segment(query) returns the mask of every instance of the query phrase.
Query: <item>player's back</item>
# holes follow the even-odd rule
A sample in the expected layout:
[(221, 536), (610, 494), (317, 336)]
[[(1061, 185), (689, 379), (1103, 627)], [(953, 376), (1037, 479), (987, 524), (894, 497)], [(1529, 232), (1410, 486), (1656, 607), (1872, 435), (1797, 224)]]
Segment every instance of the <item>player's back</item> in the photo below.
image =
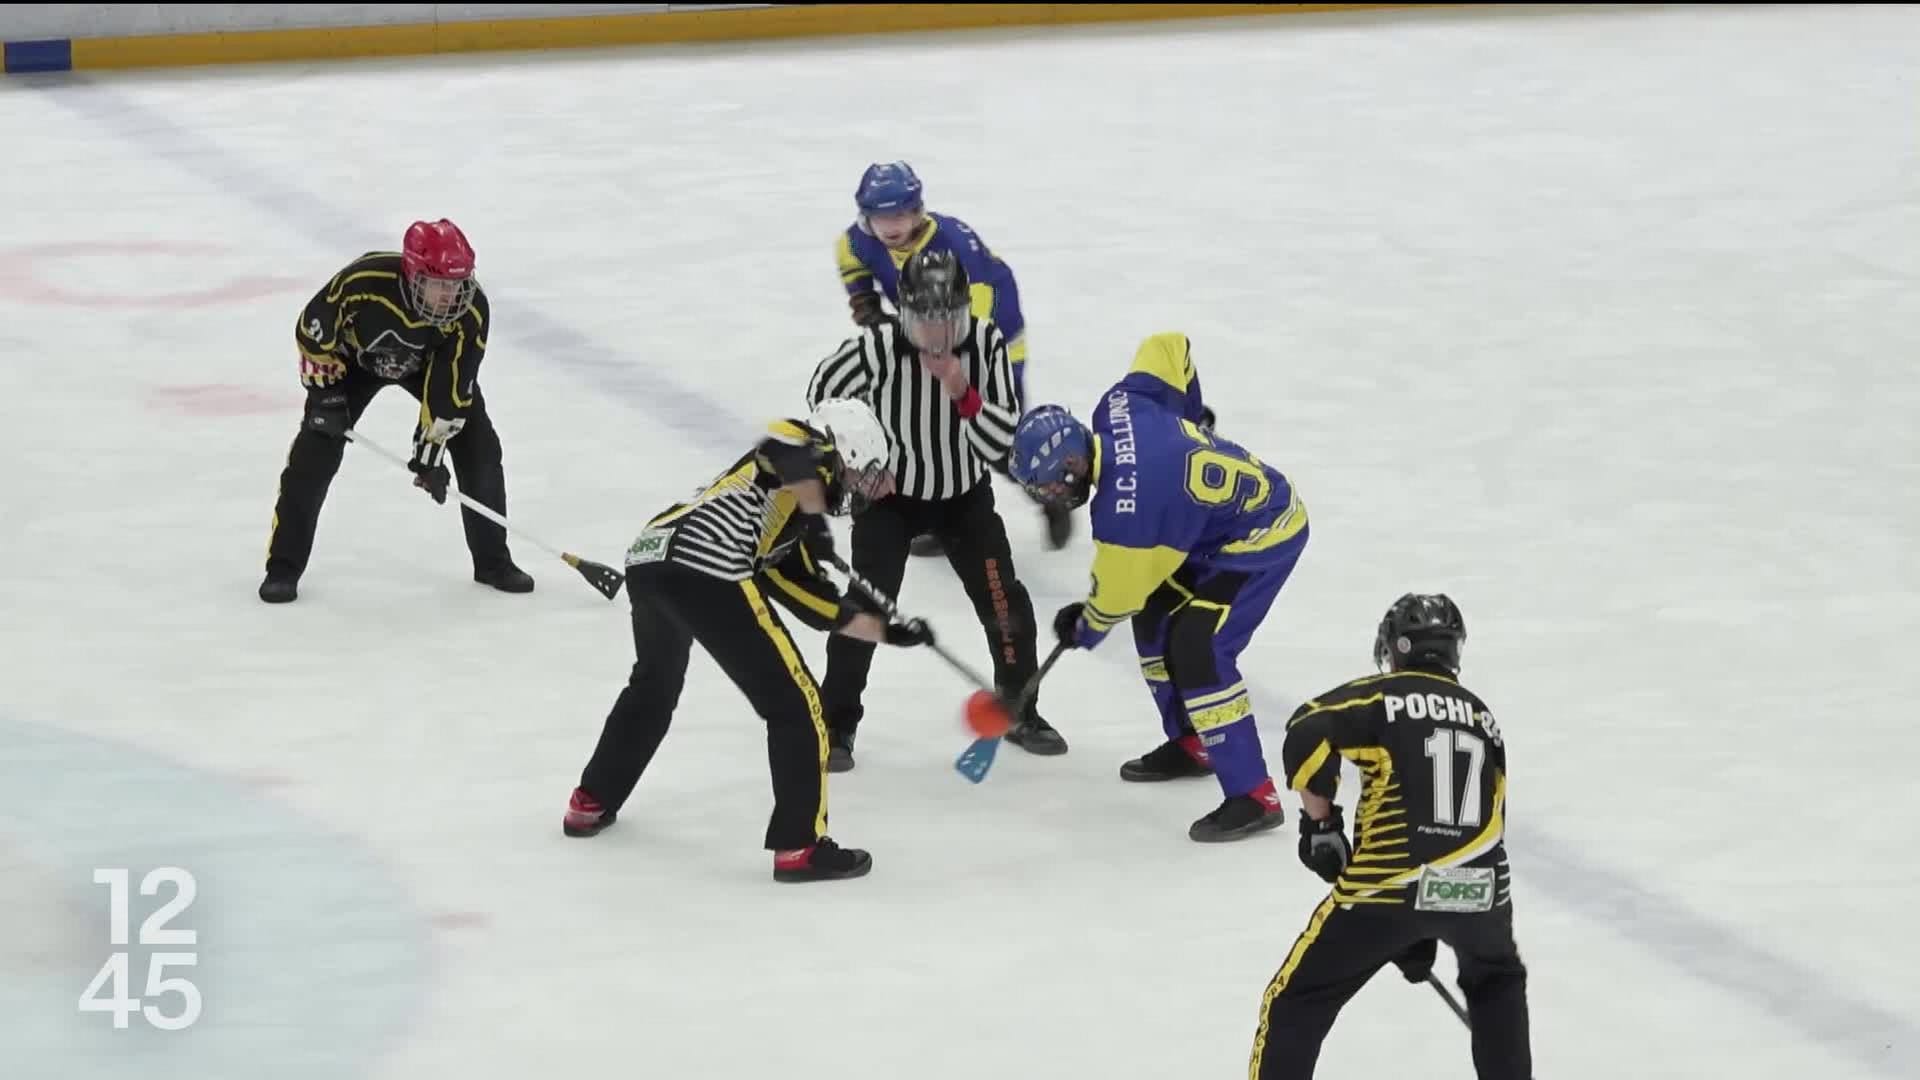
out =
[(1187, 553), (1187, 560), (1227, 569), (1250, 571), (1296, 559), (1307, 530), (1306, 509), (1286, 476), (1231, 439), (1206, 431), (1186, 416), (1189, 399), (1135, 373), (1112, 388), (1094, 412), (1093, 430), (1099, 439), (1099, 481), (1090, 512), (1096, 539), (1133, 546), (1163, 547)]
[(1506, 779), (1505, 745), (1487, 704), (1444, 671), (1422, 669), (1358, 678), (1302, 705), (1289, 721), (1283, 753), (1291, 787), (1332, 797), (1342, 759), (1360, 769), (1364, 787), (1355, 812), (1355, 855), (1334, 888), (1339, 902), (1410, 904), (1424, 911), (1483, 911), (1506, 899), (1509, 881), (1503, 844)]
[(794, 494), (785, 490), (768, 455), (806, 446), (807, 432), (798, 420), (781, 420), (768, 424), (768, 433), (759, 443), (686, 501), (677, 502), (653, 518), (628, 551), (627, 566), (668, 559), (725, 579), (740, 580), (753, 576), (798, 538), (789, 525), (798, 509)]

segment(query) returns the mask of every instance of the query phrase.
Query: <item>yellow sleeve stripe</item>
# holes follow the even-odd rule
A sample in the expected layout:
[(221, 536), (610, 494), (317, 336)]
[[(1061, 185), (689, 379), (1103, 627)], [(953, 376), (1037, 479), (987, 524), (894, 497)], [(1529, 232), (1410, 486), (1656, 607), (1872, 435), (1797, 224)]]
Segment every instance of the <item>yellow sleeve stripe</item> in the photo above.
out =
[(861, 260), (853, 253), (850, 236), (844, 231), (837, 237), (835, 249), (836, 263), (843, 283), (850, 284), (863, 278), (872, 277), (871, 273)]
[(1289, 782), (1290, 789), (1298, 791), (1305, 789), (1315, 775), (1319, 773), (1331, 756), (1332, 750), (1331, 743), (1327, 740), (1323, 739), (1295, 771)]
[(771, 582), (784, 593), (807, 609), (830, 621), (838, 615), (838, 607), (819, 596), (797, 585), (776, 570), (768, 569), (766, 573)]
[(1022, 365), (1027, 359), (1028, 355), (1028, 349), (1024, 330), (1008, 343), (1008, 356), (1011, 365)]
[(991, 316), (996, 294), (992, 286), (982, 283), (972, 283), (969, 290), (970, 296), (970, 310), (975, 317), (985, 319)]
[(1103, 619), (1117, 621), (1116, 612), (1135, 613), (1143, 608), (1149, 596), (1177, 570), (1187, 557), (1187, 553), (1165, 546), (1141, 548), (1096, 541), (1092, 573), (1097, 588), (1088, 599), (1088, 611)]
[(450, 397), (454, 406), (460, 409), (470, 408), (472, 402), (471, 397), (462, 397), (460, 390), (460, 363), (464, 354), (465, 338), (464, 328), (456, 331), (454, 353), (451, 363), (452, 381), (449, 388)]

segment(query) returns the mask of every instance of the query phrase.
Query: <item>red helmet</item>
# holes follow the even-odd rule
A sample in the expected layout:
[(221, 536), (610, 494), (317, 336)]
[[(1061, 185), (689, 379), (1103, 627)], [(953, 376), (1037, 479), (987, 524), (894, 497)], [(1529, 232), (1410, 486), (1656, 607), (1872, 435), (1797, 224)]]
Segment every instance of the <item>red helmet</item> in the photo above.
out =
[(402, 251), (402, 281), (407, 301), (419, 316), (443, 328), (453, 325), (469, 309), (476, 286), (474, 275), (475, 255), (462, 230), (445, 218), (433, 222), (417, 221), (406, 231)]

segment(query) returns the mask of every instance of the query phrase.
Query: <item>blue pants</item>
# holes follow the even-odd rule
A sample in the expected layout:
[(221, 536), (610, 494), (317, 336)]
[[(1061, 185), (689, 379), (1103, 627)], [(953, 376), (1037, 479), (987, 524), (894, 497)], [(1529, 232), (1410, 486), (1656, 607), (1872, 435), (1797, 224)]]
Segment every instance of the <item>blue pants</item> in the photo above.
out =
[(1238, 658), (1265, 617), (1293, 569), (1307, 538), (1304, 532), (1288, 544), (1291, 550), (1273, 565), (1246, 573), (1185, 565), (1149, 599), (1145, 608), (1131, 621), (1142, 672), (1151, 691), (1169, 741), (1195, 733), (1205, 749), (1224, 794), (1230, 798), (1252, 792), (1269, 778), (1248, 690), (1238, 666)]

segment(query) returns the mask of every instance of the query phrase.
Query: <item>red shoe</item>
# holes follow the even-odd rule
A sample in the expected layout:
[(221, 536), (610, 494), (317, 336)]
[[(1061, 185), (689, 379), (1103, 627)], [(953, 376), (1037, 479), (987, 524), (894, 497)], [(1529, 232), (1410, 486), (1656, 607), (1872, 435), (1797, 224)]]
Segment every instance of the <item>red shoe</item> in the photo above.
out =
[(774, 852), (774, 879), (781, 882), (802, 882), (854, 878), (866, 875), (872, 867), (871, 855), (865, 850), (842, 848), (829, 837), (822, 837), (806, 848)]
[(617, 818), (617, 812), (604, 808), (600, 802), (581, 788), (575, 788), (571, 795), (568, 809), (563, 820), (563, 831), (567, 836), (581, 838), (593, 836), (614, 824)]

